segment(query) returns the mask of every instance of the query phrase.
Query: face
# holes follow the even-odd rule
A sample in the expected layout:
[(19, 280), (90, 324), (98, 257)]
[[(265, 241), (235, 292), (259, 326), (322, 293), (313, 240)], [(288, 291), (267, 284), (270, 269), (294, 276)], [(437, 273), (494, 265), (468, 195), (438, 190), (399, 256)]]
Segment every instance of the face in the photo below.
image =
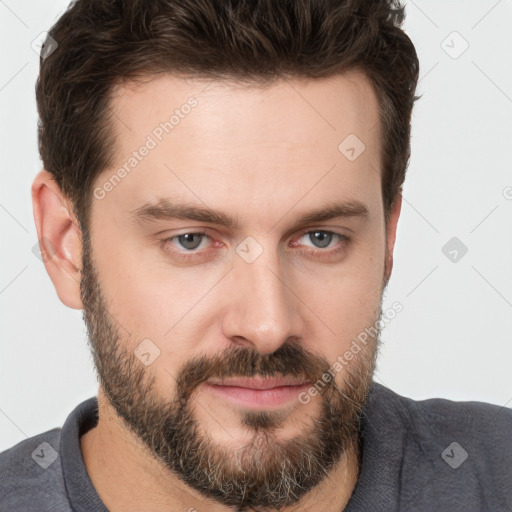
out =
[(194, 489), (227, 505), (280, 507), (293, 503), (323, 479), (348, 449), (356, 449), (358, 419), (374, 370), (379, 335), (361, 340), (360, 334), (379, 325), (382, 294), (385, 285), (387, 244), (380, 180), (380, 137), (377, 100), (365, 76), (356, 72), (324, 80), (281, 82), (260, 89), (167, 76), (118, 89), (112, 103), (116, 134), (115, 163), (95, 181), (89, 232), (84, 234), (81, 291), (85, 318), (101, 385), (112, 406), (128, 428), (174, 473)]

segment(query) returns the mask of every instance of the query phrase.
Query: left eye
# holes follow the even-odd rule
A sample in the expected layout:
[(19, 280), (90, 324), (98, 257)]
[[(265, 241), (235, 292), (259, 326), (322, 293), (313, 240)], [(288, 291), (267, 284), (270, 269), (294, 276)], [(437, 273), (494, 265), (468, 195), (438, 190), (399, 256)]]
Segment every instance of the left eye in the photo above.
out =
[[(299, 241), (305, 238), (305, 240), (310, 242), (313, 244), (312, 246), (318, 249), (323, 249), (328, 248), (333, 240), (336, 241), (345, 243), (349, 241), (348, 237), (340, 233), (324, 230), (314, 230), (303, 233), (299, 239)], [(302, 242), (301, 245), (307, 245)]]
[(336, 236), (339, 238), (342, 236), (334, 232), (319, 230), (315, 231), (310, 231), (304, 234), (301, 238), (307, 237), (306, 238), (307, 241), (311, 241), (316, 248), (322, 249), (328, 247)]
[(189, 233), (185, 233), (171, 238), (168, 240), (173, 240), (173, 239), (177, 240), (180, 245), (185, 249), (194, 250), (198, 249), (204, 239), (207, 235), (201, 232), (193, 232)]

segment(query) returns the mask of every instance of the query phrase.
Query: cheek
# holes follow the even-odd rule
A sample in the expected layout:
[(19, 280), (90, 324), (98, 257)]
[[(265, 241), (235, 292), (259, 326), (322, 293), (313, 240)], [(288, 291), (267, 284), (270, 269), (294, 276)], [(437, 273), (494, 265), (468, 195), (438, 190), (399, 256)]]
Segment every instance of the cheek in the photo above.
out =
[(212, 275), (213, 271), (173, 267), (165, 258), (165, 254), (158, 246), (157, 242), (142, 243), (122, 234), (122, 230), (114, 226), (97, 226), (93, 242), (95, 250), (95, 261), (102, 289), (107, 299), (109, 311), (128, 331), (133, 332), (136, 337), (152, 337), (161, 338), (182, 318), (190, 311), (206, 291), (214, 285), (216, 275)]
[(147, 369), (156, 375), (155, 391), (163, 396), (172, 396), (175, 391), (175, 379), (180, 370), (200, 349), (205, 340), (211, 338), (207, 329), (216, 329), (215, 322), (218, 320), (214, 306), (215, 293), (207, 293), (219, 279), (214, 269), (199, 271), (172, 268), (161, 258), (157, 260), (151, 253), (148, 257), (143, 257), (143, 249), (126, 247), (122, 250), (118, 251), (115, 258), (110, 257), (109, 251), (115, 246), (121, 247), (121, 242), (114, 244), (111, 239), (102, 246), (102, 254), (97, 256), (97, 265), (103, 291), (107, 299), (108, 312), (123, 327), (119, 327), (121, 342), (128, 351), (140, 355), (150, 353), (151, 361)]
[(374, 326), (380, 311), (382, 296), (382, 282), (384, 270), (384, 255), (379, 246), (360, 248), (345, 265), (341, 265), (335, 270), (326, 271), (315, 276), (301, 277), (301, 291), (300, 296), (305, 298), (304, 303), (314, 314), (308, 338), (311, 348), (320, 352), (331, 364), (350, 349), (352, 342), (369, 327)]

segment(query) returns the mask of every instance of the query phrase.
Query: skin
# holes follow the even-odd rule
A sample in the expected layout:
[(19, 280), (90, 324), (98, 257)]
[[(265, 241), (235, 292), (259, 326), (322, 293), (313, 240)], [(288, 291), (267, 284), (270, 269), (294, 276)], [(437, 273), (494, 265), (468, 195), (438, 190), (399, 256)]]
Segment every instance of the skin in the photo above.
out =
[[(380, 128), (377, 98), (366, 76), (355, 71), (327, 79), (308, 81), (280, 81), (266, 88), (246, 88), (239, 85), (161, 76), (142, 85), (127, 84), (117, 89), (112, 105), (116, 141), (114, 164), (97, 178), (94, 186), (101, 187), (145, 141), (147, 136), (193, 95), (199, 104), (117, 185), (101, 199), (93, 199), (90, 228), (95, 264), (107, 300), (109, 314), (122, 329), (121, 346), (131, 351), (148, 337), (162, 352), (150, 367), (154, 373), (156, 390), (161, 397), (173, 396), (174, 376), (187, 361), (200, 354), (212, 355), (233, 346), (249, 347), (268, 355), (290, 340), (323, 356), (331, 364), (350, 348), (351, 341), (377, 318), (385, 283), (391, 274), (397, 222), (400, 214), (401, 195), (395, 201), (386, 230), (380, 180)], [(160, 464), (133, 433), (128, 431), (99, 387), (99, 425), (80, 438), (84, 460), (92, 482), (110, 511), (208, 510), (212, 512), (234, 510), (197, 493)], [(44, 262), (61, 301), (70, 308), (80, 309), (81, 235), (69, 202), (47, 171), (39, 172), (32, 187), (35, 220), (39, 238), (51, 241), (54, 253)], [(216, 443), (234, 451), (249, 440), (241, 421), (238, 407), (200, 387), (196, 394), (195, 418)], [(322, 482), (285, 511), (338, 511), (344, 508), (354, 488), (359, 471), (355, 445)], [(239, 221), (238, 229), (189, 220), (160, 220), (138, 224), (130, 212), (162, 197), (223, 211)], [(331, 203), (356, 200), (366, 204), (368, 216), (337, 218), (295, 227), (298, 216)], [(287, 413), (278, 434), (284, 441), (300, 434), (300, 427), (319, 413), (318, 395), (305, 405), (295, 401), (283, 408)], [(175, 253), (187, 251), (176, 239), (163, 247), (160, 240), (176, 235), (204, 230), (211, 238), (203, 240), (193, 260), (180, 260)], [(348, 134), (356, 134), (367, 148), (355, 161), (349, 161), (337, 148)], [(305, 233), (315, 230), (338, 232), (351, 238), (345, 247), (335, 236), (327, 249), (317, 248)], [(263, 251), (253, 263), (247, 263), (235, 250), (250, 235)], [(344, 373), (336, 373), (336, 383), (343, 389)]]

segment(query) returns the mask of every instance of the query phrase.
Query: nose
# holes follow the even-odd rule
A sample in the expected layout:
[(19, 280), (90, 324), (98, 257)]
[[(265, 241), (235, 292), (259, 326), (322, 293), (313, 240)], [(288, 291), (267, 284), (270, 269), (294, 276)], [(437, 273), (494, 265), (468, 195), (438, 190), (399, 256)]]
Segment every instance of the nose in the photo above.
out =
[(294, 293), (293, 284), (281, 269), (279, 254), (271, 255), (266, 250), (255, 262), (248, 263), (238, 258), (231, 273), (228, 293), (230, 297), (223, 320), (223, 334), (235, 344), (241, 346), (251, 346), (263, 355), (272, 353), (287, 341), (297, 338), (302, 339), (304, 334), (304, 323), (299, 309), (300, 301)]

